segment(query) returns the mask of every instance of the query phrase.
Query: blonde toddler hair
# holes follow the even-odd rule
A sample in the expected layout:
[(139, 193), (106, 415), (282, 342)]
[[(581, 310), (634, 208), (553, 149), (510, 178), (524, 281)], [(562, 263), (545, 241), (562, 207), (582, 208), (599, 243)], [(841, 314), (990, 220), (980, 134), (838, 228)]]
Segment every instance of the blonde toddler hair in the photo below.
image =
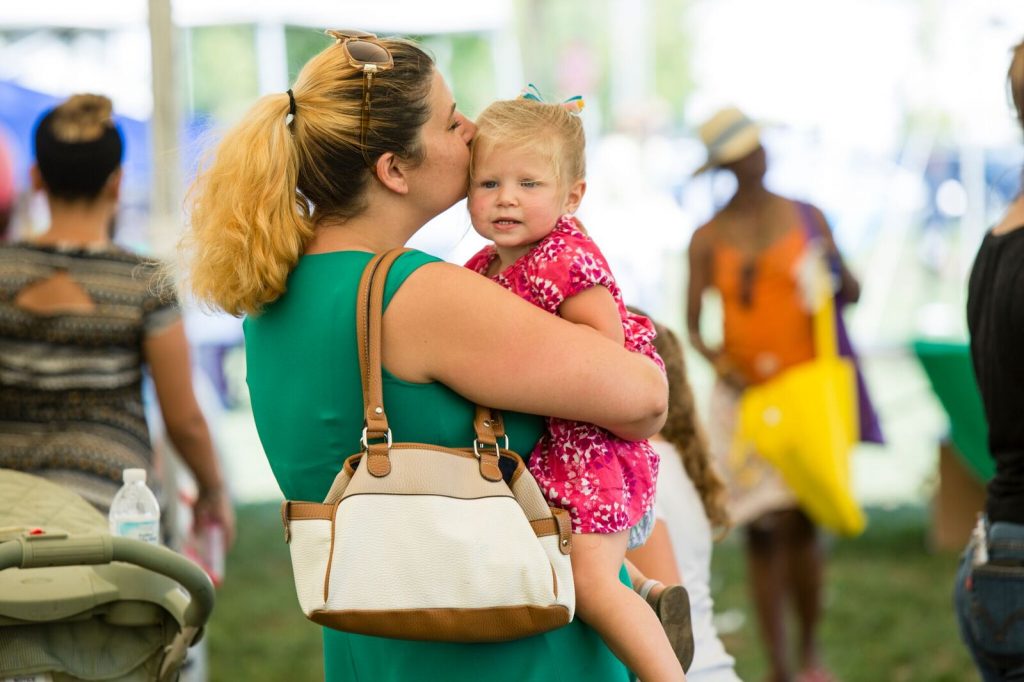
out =
[(473, 155), (470, 170), (472, 178), (478, 150), (482, 148), (528, 148), (548, 158), (556, 180), (564, 186), (576, 181), (585, 179), (585, 136), (580, 116), (571, 112), (563, 105), (544, 103), (529, 99), (520, 99), (495, 101), (481, 113), (476, 121), (477, 129), (473, 142)]

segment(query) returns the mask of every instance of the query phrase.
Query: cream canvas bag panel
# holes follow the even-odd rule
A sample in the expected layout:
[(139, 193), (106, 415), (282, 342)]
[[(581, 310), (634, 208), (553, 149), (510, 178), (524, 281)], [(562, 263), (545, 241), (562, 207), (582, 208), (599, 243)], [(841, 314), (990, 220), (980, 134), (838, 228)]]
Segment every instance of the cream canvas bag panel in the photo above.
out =
[(362, 275), (357, 301), (357, 333), (364, 402), (363, 451), (348, 457), (323, 502), (284, 501), (282, 514), (300, 606), (308, 618), (324, 626), (355, 633), (405, 639), (470, 642), (500, 641), (535, 635), (567, 624), (573, 618), (575, 599), (570, 561), (571, 529), (568, 513), (550, 507), (519, 455), (510, 450), (500, 415), (478, 406), (474, 426), (477, 439), (462, 450), (421, 443), (393, 443), (384, 408), (380, 365), (381, 315), (386, 274), (404, 248), (374, 257)]

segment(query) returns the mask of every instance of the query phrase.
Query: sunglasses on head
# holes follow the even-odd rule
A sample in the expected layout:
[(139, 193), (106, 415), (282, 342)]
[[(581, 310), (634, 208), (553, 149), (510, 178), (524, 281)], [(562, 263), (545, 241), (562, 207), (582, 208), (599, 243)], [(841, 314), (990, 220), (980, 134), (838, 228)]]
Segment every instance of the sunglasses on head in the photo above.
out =
[(326, 34), (334, 38), (342, 48), (350, 65), (363, 73), (363, 91), (360, 132), (360, 148), (367, 165), (372, 165), (366, 151), (366, 147), (371, 108), (371, 94), (374, 75), (393, 68), (394, 62), (391, 52), (382, 44), (375, 34), (354, 30), (327, 30)]

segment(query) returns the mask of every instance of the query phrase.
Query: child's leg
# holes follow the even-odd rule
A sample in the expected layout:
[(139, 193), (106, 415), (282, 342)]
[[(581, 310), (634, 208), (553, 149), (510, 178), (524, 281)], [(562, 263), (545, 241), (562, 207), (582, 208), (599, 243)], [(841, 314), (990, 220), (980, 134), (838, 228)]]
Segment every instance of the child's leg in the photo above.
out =
[(647, 578), (627, 557), (624, 561), (630, 581), (635, 591), (639, 591), (640, 588), (647, 579)]
[(583, 534), (574, 536), (571, 556), (576, 595), (576, 614), (598, 632), (615, 655), (644, 682), (664, 682), (685, 680), (685, 676), (660, 622), (652, 609), (635, 591), (618, 580), (618, 574), (626, 550), (628, 531), (613, 534)]
[(676, 583), (667, 585), (657, 580), (650, 579), (634, 564), (627, 557), (625, 564), (633, 588), (650, 606), (656, 614), (664, 630), (675, 655), (685, 671), (689, 669), (695, 652), (692, 629), (691, 610), (688, 592), (683, 585)]

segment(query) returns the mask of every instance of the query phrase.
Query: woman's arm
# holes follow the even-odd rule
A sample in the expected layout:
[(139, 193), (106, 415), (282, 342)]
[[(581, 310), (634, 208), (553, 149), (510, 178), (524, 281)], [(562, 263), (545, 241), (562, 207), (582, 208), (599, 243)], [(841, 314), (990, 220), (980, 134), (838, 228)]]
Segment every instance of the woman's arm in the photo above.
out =
[(666, 380), (654, 362), (582, 326), (569, 323), (530, 304), (478, 274), (450, 264), (434, 263), (421, 267), (409, 277), (392, 300), (384, 317), (383, 363), (396, 377), (415, 382), (439, 381), (470, 400), (496, 408), (590, 422), (606, 428), (624, 439), (642, 439), (657, 432), (664, 422), (667, 406)]
[(700, 333), (700, 319), (702, 311), (702, 298), (705, 291), (712, 284), (711, 246), (710, 225), (705, 225), (697, 230), (693, 235), (688, 249), (689, 275), (687, 290), (687, 302), (686, 317), (688, 336), (692, 346), (713, 365), (716, 363), (719, 353), (706, 345)]
[(610, 291), (605, 286), (595, 285), (565, 300), (559, 308), (559, 314), (565, 320), (590, 327), (621, 346), (625, 343), (623, 325), (618, 306)]
[(194, 395), (191, 378), (192, 372), (183, 324), (180, 320), (144, 340), (144, 356), (152, 375), (161, 412), (169, 438), (197, 480), (198, 492), (194, 513), (197, 524), (218, 523), (223, 525), (229, 544), (234, 536), (234, 516), (207, 424)]

